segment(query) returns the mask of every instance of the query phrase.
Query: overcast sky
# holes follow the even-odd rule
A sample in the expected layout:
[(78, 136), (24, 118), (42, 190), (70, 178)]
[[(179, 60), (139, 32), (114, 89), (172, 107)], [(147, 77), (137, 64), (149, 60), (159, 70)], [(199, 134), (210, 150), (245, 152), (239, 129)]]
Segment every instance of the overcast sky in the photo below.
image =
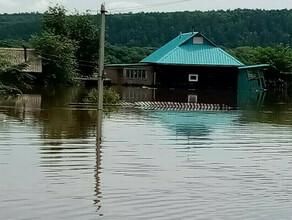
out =
[(94, 12), (99, 9), (102, 2), (105, 2), (107, 10), (112, 13), (121, 12), (134, 12), (143, 11), (147, 12), (152, 11), (185, 11), (202, 10), (204, 11), (209, 10), (245, 8), (254, 9), (254, 8), (265, 9), (292, 9), (292, 0), (102, 0), (104, 1), (98, 0), (0, 0), (0, 13), (38, 12), (43, 12), (47, 9), (48, 5), (57, 3), (65, 6), (69, 11), (73, 11), (76, 9), (81, 12), (88, 10), (92, 10)]

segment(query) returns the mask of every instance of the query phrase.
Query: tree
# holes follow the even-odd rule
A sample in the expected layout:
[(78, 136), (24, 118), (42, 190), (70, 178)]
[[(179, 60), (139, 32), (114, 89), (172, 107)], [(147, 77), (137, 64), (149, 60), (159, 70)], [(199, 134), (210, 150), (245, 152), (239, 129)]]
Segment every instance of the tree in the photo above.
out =
[(248, 65), (259, 64), (269, 64), (273, 68), (270, 70), (276, 74), (278, 74), (282, 72), (292, 72), (292, 50), (290, 47), (276, 46), (274, 47), (241, 47), (227, 50), (230, 54), (234, 56), (240, 60), (244, 63)]
[(77, 64), (76, 60), (75, 55), (77, 49), (76, 42), (65, 37), (60, 35), (55, 35), (52, 33), (47, 32), (43, 32), (40, 36), (33, 36), (31, 41), (33, 46), (39, 53), (43, 59), (43, 73), (45, 77), (45, 82), (56, 83), (65, 83), (69, 84), (74, 82), (76, 75), (77, 77), (76, 68)]
[(44, 17), (43, 30), (47, 32), (49, 32), (56, 35), (67, 36), (68, 34), (68, 29), (67, 18), (66, 14), (67, 10), (62, 6), (57, 5), (53, 7), (51, 5), (48, 10), (44, 13)]
[[(106, 21), (108, 37), (108, 42), (112, 44), (132, 46), (146, 46), (159, 47), (174, 37), (178, 35), (180, 31), (185, 32), (190, 32), (194, 26), (195, 31), (199, 31), (211, 39), (218, 45), (224, 46), (228, 48), (232, 48), (244, 46), (260, 46), (265, 47), (280, 44), (292, 46), (292, 9), (274, 10), (263, 10), (238, 9), (234, 10), (205, 11), (207, 12), (198, 11), (188, 12), (153, 13), (113, 14), (107, 15)], [(41, 32), (41, 27), (43, 22), (44, 29), (52, 29), (54, 33), (63, 35), (67, 33), (66, 20), (66, 11), (63, 7), (60, 6), (56, 7), (51, 7), (44, 15), (35, 13), (25, 14), (4, 14), (0, 15), (0, 39), (29, 39), (30, 35), (35, 35)], [(97, 20), (94, 15), (94, 20)]]
[(288, 76), (290, 74), (285, 75), (280, 73), (292, 73), (292, 49), (289, 47), (277, 46), (275, 47), (241, 47), (233, 49), (229, 49), (228, 52), (240, 60), (244, 63), (248, 65), (259, 64), (269, 64), (270, 68), (265, 72), (265, 76), (268, 82), (270, 82), (270, 86), (275, 87), (280, 86), (281, 88), (284, 84), (288, 85), (292, 83)]
[(139, 62), (153, 52), (154, 52), (155, 48), (149, 47), (133, 47), (121, 46), (106, 44), (106, 63), (114, 64), (129, 63), (137, 63)]
[(91, 76), (96, 71), (98, 62), (99, 44), (99, 32), (97, 26), (94, 21), (92, 16), (88, 14), (80, 14), (77, 12), (72, 16), (68, 17), (68, 25), (69, 29), (68, 33), (68, 37), (72, 40), (76, 41), (77, 45), (76, 58), (78, 62), (78, 71), (81, 75), (86, 76)]
[(57, 5), (53, 7), (49, 7), (48, 11), (45, 12), (44, 17), (44, 31), (70, 39), (76, 42), (77, 50), (76, 50), (77, 72), (84, 76), (91, 76), (95, 72), (97, 68), (98, 54), (98, 45), (99, 41), (97, 25), (95, 23), (92, 16), (86, 13), (84, 14), (80, 14), (76, 11), (74, 15), (66, 16), (66, 9), (62, 6)]

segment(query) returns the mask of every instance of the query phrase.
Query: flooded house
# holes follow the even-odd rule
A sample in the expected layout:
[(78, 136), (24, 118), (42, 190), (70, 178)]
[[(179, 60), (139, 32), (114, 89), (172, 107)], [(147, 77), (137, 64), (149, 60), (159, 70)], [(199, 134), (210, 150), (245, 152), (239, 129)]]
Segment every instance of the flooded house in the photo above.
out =
[(268, 65), (262, 65), (246, 66), (240, 61), (223, 50), (202, 34), (198, 32), (187, 33), (181, 34), (136, 64), (121, 64), (107, 65), (105, 69), (106, 75), (110, 79), (112, 84), (117, 85), (133, 85), (161, 87), (205, 88), (235, 89), (242, 90), (261, 90), (266, 88), (263, 71)]

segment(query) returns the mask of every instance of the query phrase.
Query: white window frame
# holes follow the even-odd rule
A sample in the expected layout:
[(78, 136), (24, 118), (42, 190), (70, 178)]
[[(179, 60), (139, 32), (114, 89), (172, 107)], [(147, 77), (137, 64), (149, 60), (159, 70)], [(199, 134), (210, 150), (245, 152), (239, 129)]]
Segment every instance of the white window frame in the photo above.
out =
[[(189, 82), (198, 82), (199, 78), (199, 75), (197, 74), (189, 74)], [(197, 77), (195, 78), (197, 79), (192, 79), (193, 76)]]
[[(125, 79), (132, 80), (147, 80), (148, 74), (147, 75), (147, 71), (146, 69), (138, 68), (124, 68), (123, 75)], [(142, 76), (138, 77), (138, 71), (140, 71), (141, 75)], [(127, 77), (127, 71), (129, 71), (129, 77)], [(143, 76), (143, 73), (145, 73), (145, 78), (141, 77)], [(137, 74), (134, 74), (135, 73)]]

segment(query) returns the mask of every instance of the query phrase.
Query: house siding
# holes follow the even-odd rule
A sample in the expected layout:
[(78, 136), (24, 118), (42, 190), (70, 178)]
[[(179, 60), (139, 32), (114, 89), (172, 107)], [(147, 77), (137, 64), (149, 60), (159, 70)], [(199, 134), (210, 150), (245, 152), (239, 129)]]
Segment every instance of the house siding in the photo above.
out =
[[(157, 85), (164, 87), (177, 87), (200, 88), (225, 88), (236, 89), (237, 87), (238, 73), (238, 69), (235, 67), (212, 67), (190, 66), (157, 66), (155, 70), (157, 74)], [(189, 74), (194, 74), (198, 76), (198, 82), (189, 82)]]
[[(111, 84), (116, 85), (139, 85), (152, 86), (154, 78), (153, 77), (153, 67), (149, 65), (122, 65), (120, 66), (117, 65), (113, 66), (107, 66), (105, 67), (106, 77), (110, 79), (111, 80)], [(145, 79), (137, 78), (128, 78), (125, 76), (125, 72), (127, 69), (134, 70), (145, 70), (146, 72), (146, 77)]]

